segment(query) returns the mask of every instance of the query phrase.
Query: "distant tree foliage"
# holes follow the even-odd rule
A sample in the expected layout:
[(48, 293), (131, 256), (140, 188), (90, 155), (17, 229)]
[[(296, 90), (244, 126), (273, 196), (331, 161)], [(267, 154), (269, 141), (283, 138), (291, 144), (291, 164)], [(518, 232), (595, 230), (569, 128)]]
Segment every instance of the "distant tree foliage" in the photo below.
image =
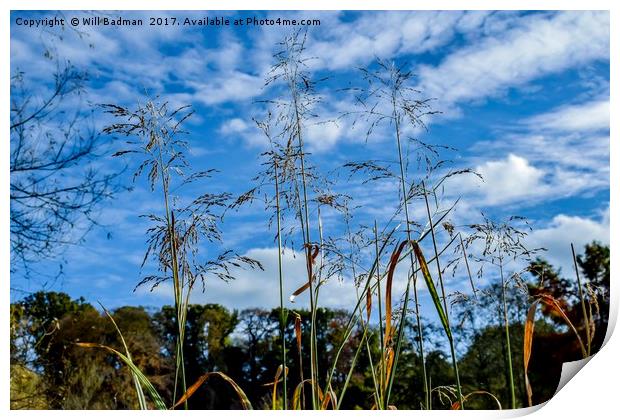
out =
[[(11, 409), (136, 409), (138, 404), (130, 372), (122, 362), (105, 352), (75, 346), (75, 342), (96, 342), (120, 349), (122, 344), (113, 326), (102, 312), (82, 299), (72, 299), (64, 293), (38, 292), (11, 305)], [(251, 309), (233, 312), (218, 304), (191, 304), (188, 311), (185, 346), (186, 368), (190, 385), (204, 372), (217, 371), (226, 373), (245, 391), (254, 408), (267, 409), (272, 405), (272, 385), (280, 361), (279, 310)], [(477, 299), (456, 301), (453, 306), (458, 309), (459, 363), (464, 394), (484, 390), (496, 396), (504, 408), (510, 406), (510, 393), (506, 376), (501, 286), (493, 284), (477, 292)], [(169, 402), (174, 379), (175, 313), (173, 306), (165, 306), (158, 310), (125, 306), (111, 312), (123, 334), (135, 363)], [(529, 374), (535, 405), (552, 397), (557, 386), (563, 362), (579, 359), (580, 354), (574, 335), (559, 323), (552, 312), (544, 312), (536, 324)], [(609, 284), (609, 247), (592, 242), (577, 259), (585, 286), (596, 291), (587, 297), (597, 300), (599, 310), (593, 349), (598, 350), (606, 332)], [(419, 409), (424, 396), (420, 360), (415, 343), (420, 337), (413, 322), (406, 325), (406, 339), (393, 390), (393, 405), (400, 409)], [(441, 332), (426, 321), (423, 337), (428, 340), (426, 362), (430, 373), (432, 409), (449, 409), (456, 399), (448, 350), (432, 342)], [(565, 297), (564, 306), (581, 330), (579, 302), (570, 297), (575, 280), (562, 278), (553, 266), (540, 259), (531, 263), (528, 286), (529, 294), (546, 293)], [(508, 294), (510, 332), (518, 407), (526, 406), (523, 364), (523, 322), (529, 299), (522, 289), (510, 288)], [(294, 313), (290, 312), (286, 322), (285, 335), (288, 358), (288, 385), (291, 396), (300, 380), (309, 378), (310, 313), (301, 309), (302, 355), (297, 350)], [(330, 365), (343, 335), (349, 312), (319, 307), (316, 316), (319, 367)], [(341, 403), (343, 409), (370, 409), (373, 405), (372, 392), (373, 382), (368, 353), (361, 351)], [(225, 381), (213, 378), (188, 401), (190, 409), (221, 409), (240, 408), (238, 401)], [(342, 351), (332, 385), (339, 393), (360, 344), (362, 329), (355, 329)], [(488, 396), (477, 395), (467, 400), (466, 408), (495, 409), (498, 404)], [(370, 343), (371, 356), (376, 361), (380, 353), (377, 329), (372, 327)], [(474, 324), (470, 315), (471, 310), (480, 310)], [(309, 402), (311, 395), (308, 386), (302, 396)]]

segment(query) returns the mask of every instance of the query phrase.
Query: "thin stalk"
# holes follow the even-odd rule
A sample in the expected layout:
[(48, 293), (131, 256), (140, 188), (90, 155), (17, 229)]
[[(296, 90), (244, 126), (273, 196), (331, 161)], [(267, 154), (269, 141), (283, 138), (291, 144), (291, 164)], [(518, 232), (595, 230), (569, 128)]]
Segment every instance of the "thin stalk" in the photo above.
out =
[[(408, 196), (406, 187), (405, 174), (400, 135), (400, 116), (397, 111), (396, 99), (393, 92), (392, 99), (393, 119), (395, 123), (395, 135), (397, 142), (400, 170), (401, 187), (403, 196), (403, 205), (405, 213), (406, 225), (406, 230), (408, 243), (411, 243), (410, 220), (408, 209)], [(394, 375), (399, 357), (401, 343), (404, 333), (404, 327), (408, 306), (410, 287), (410, 282), (408, 278), (407, 284), (398, 334), (397, 347), (394, 357), (394, 360), (388, 383), (388, 389), (386, 397), (385, 406), (389, 406), (389, 399)], [(420, 352), (422, 364), (425, 399), (425, 405), (428, 406), (429, 394), (426, 366), (424, 351), (422, 327), (419, 311), (419, 302), (417, 294), (417, 285), (414, 280), (414, 302), (416, 306), (416, 320), (420, 341)], [(415, 263), (413, 253), (409, 253), (412, 272), (414, 272)]]
[[(367, 350), (371, 370), (373, 378), (373, 382), (375, 389), (375, 396), (376, 404), (379, 409), (383, 409), (379, 395), (379, 391), (381, 384), (377, 384), (376, 375), (372, 358), (372, 353), (368, 339), (366, 339), (365, 343)], [(353, 240), (349, 223), (347, 218), (346, 223), (348, 241), (350, 245), (350, 254), (351, 268), (354, 281), (358, 278), (357, 277), (353, 256), (354, 252)], [(370, 282), (368, 282), (368, 287), (364, 288), (361, 294), (358, 293), (358, 289), (356, 288), (357, 299), (359, 299), (366, 295), (371, 297), (368, 298), (372, 299), (372, 288)], [(360, 322), (362, 327), (366, 332), (370, 319), (370, 314), (367, 314), (368, 322), (364, 322), (363, 310), (360, 306), (359, 310), (360, 314)]]
[[(353, 358), (352, 363), (344, 383), (342, 390), (338, 399), (338, 403), (337, 407), (339, 410), (349, 383), (352, 376), (357, 359), (362, 348), (361, 344), (357, 349)], [(365, 328), (362, 338), (363, 341), (366, 337), (367, 331)]]
[[(442, 295), (443, 303), (448, 329), (451, 332), (449, 313), (443, 279), (442, 271), (440, 265), (437, 245), (434, 227), (433, 228), (432, 218), (428, 201), (428, 198), (424, 181), (422, 181), (422, 186), (424, 194), (426, 208), (430, 226), (432, 241), (436, 258), (435, 259)], [(451, 352), (451, 356), (457, 387), (457, 393), (461, 410), (465, 409), (464, 408), (460, 379), (453, 338), (451, 333), (447, 336), (448, 338)]]
[[(328, 389), (327, 385), (330, 384), (336, 369), (336, 365), (349, 337), (353, 331), (353, 327), (358, 318), (357, 312), (363, 300), (363, 297), (358, 297), (357, 301), (347, 321), (344, 337), (338, 347), (328, 374), (326, 383), (326, 390)], [(374, 260), (369, 272), (365, 287), (373, 287), (370, 283), (375, 274), (375, 270), (377, 270), (377, 261)], [(391, 237), (394, 233), (396, 228), (389, 233), (387, 238), (379, 250), (379, 254), (381, 254), (387, 245)], [(455, 236), (440, 252), (439, 255), (442, 255), (450, 246), (456, 238)], [(403, 253), (399, 259), (401, 263), (411, 251), (411, 248)], [(413, 273), (415, 277), (420, 269), (417, 266)], [(432, 263), (435, 257), (434, 256), (426, 262), (428, 263)], [(380, 277), (382, 278), (387, 274), (385, 273)]]
[[(314, 310), (312, 321), (316, 325), (316, 317), (319, 306), (319, 293), (322, 285), (321, 281), (323, 269), (325, 262), (324, 246), (323, 225), (321, 215), (321, 205), (317, 204), (317, 221), (319, 240), (319, 253), (320, 259), (316, 270), (316, 274), (313, 273), (316, 280), (317, 280), (314, 292), (315, 293), (314, 302), (315, 312)], [(318, 374), (319, 374), (318, 359), (318, 347), (316, 335), (316, 326), (314, 332), (315, 336), (315, 363), (317, 379), (317, 395), (319, 395)]]
[[(170, 238), (169, 242), (170, 246), (171, 269), (172, 271), (174, 292), (175, 296), (175, 308), (177, 315), (177, 321), (178, 333), (176, 347), (176, 357), (175, 380), (173, 395), (173, 401), (176, 401), (178, 382), (180, 377), (182, 388), (182, 394), (186, 394), (186, 382), (184, 364), (184, 354), (183, 350), (184, 332), (184, 317), (182, 313), (182, 291), (183, 285), (179, 278), (179, 274), (175, 243), (174, 218), (169, 205), (169, 180), (167, 176), (166, 168), (163, 163), (162, 146), (158, 142), (158, 158), (161, 171), (162, 188), (165, 207), (165, 216)], [(188, 409), (188, 405), (186, 401), (183, 408)]]
[[(358, 309), (363, 301), (363, 297), (358, 296), (357, 302), (348, 319), (345, 329), (345, 333), (336, 352), (332, 365), (327, 376), (326, 386), (325, 389), (327, 391), (335, 372), (337, 363), (342, 352), (353, 330), (356, 320)], [(370, 270), (366, 282), (365, 289), (370, 287), (370, 283), (378, 266), (378, 261), (374, 260)], [(384, 250), (395, 231), (395, 229), (388, 234), (388, 236), (382, 245), (379, 252), (380, 253)]]
[(509, 383), (511, 395), (511, 407), (516, 410), (516, 397), (515, 390), (514, 377), (512, 363), (511, 347), (509, 326), (508, 315), (508, 311), (506, 295), (506, 285), (504, 281), (503, 266), (503, 261), (500, 255), (499, 261), (500, 275), (502, 288), (503, 313), (505, 332), (505, 338), (507, 349), (508, 368), (509, 376)]
[[(373, 385), (375, 390), (374, 395), (375, 400), (377, 408), (381, 410), (384, 409), (383, 404), (379, 397), (380, 384), (377, 383), (377, 380), (368, 337), (366, 337), (366, 340), (360, 341), (360, 347), (362, 346), (362, 342), (365, 341), (365, 345), (368, 355), (370, 367), (371, 373), (372, 371)], [(365, 337), (367, 335), (367, 331), (369, 327), (369, 322), (364, 322), (363, 309), (360, 305), (359, 309), (360, 315), (360, 323), (363, 329)], [(363, 296), (367, 293), (371, 292), (370, 282), (367, 288), (363, 290), (361, 294), (358, 293), (356, 288), (356, 292), (358, 300), (363, 300)], [(352, 364), (353, 369), (354, 364)]]
[[(378, 242), (378, 234), (377, 223), (375, 219), (374, 229), (375, 241), (375, 252), (377, 264), (377, 284), (378, 306), (379, 327), (380, 339), (380, 345), (381, 355), (384, 355), (385, 349), (383, 324), (382, 321), (383, 318), (382, 313), (382, 306), (381, 287), (380, 283), (381, 279), (380, 272), (380, 254)], [(385, 383), (385, 367), (383, 361), (380, 365), (381, 370), (379, 375), (381, 380), (380, 387), (380, 393), (381, 401), (384, 401)]]
[[(301, 203), (301, 195), (299, 185), (297, 178), (294, 178), (293, 182), (295, 189), (295, 193), (297, 200), (299, 204), (297, 211), (297, 216), (300, 222), (302, 235), (302, 240), (304, 244), (307, 244), (308, 242), (306, 238), (306, 232), (304, 228), (304, 220), (302, 208)], [(300, 370), (301, 384), (301, 408), (305, 409), (306, 406), (305, 401), (305, 396), (304, 387), (305, 381), (303, 371), (303, 362), (302, 357), (301, 348), (298, 349), (299, 355)], [(306, 249), (305, 251), (306, 262), (308, 266), (309, 257)], [(310, 301), (313, 302), (313, 297), (314, 296), (310, 295)], [(312, 291), (312, 285), (310, 284), (310, 288)], [(309, 380), (312, 381), (312, 378)], [(312, 362), (311, 365), (312, 368)]]
[(571, 243), (572, 254), (578, 286), (579, 293), (583, 315), (586, 333), (587, 343), (587, 355), (589, 356), (591, 352), (591, 343), (592, 339), (591, 335), (589, 318), (587, 314), (584, 296), (578, 268), (574, 245)]
[(428, 409), (431, 410), (432, 410), (432, 390), (433, 392), (432, 383), (432, 377), (429, 373), (429, 386), (431, 394), (431, 398), (429, 400), (429, 404)]
[[(378, 409), (381, 410), (386, 409), (383, 406), (380, 395), (380, 383), (378, 383), (376, 375), (376, 371), (372, 359), (368, 337), (366, 337), (366, 346), (368, 354), (369, 359), (370, 367), (372, 374), (373, 382), (375, 390), (374, 395), (375, 402)], [(368, 325), (365, 327), (368, 328)]]
[(279, 281), (280, 303), (280, 314), (281, 336), (282, 355), (283, 375), (283, 409), (287, 410), (287, 382), (286, 351), (285, 328), (284, 298), (283, 285), (282, 258), (281, 224), (281, 219), (279, 195), (278, 164), (274, 158), (274, 168), (276, 209), (277, 229), (278, 255), (278, 269)]
[[(300, 374), (301, 394), (301, 410), (305, 409), (306, 403), (305, 405), (305, 401), (304, 382), (305, 384), (303, 369), (303, 359), (302, 355), (301, 346), (298, 345), (298, 349), (299, 369)], [(300, 323), (301, 323), (301, 319), (299, 315), (300, 314), (296, 314), (296, 319), (295, 321), (296, 323), (298, 318)], [(297, 330), (296, 333), (297, 335)]]
[(474, 284), (473, 279), (468, 261), (468, 259), (461, 233), (459, 233), (459, 237), (463, 254), (464, 259), (468, 275), (472, 289), (472, 291), (477, 302), (477, 296), (476, 289)]
[[(310, 245), (310, 239), (309, 216), (307, 192), (307, 186), (305, 170), (305, 163), (303, 142), (303, 138), (301, 130), (301, 117), (299, 111), (298, 94), (295, 82), (297, 75), (295, 72), (290, 83), (296, 122), (295, 129), (298, 141), (300, 158), (300, 165), (302, 184), (304, 219), (301, 221), (302, 225), (302, 230), (305, 229), (305, 240), (306, 244)], [(310, 342), (311, 370), (311, 383), (317, 385), (312, 387), (313, 409), (316, 409), (318, 405), (318, 389), (317, 372), (318, 368), (317, 364), (316, 347), (316, 329), (314, 315), (316, 311), (314, 296), (312, 277), (312, 268), (310, 255), (308, 251), (306, 254), (308, 277), (311, 312), (311, 338)]]

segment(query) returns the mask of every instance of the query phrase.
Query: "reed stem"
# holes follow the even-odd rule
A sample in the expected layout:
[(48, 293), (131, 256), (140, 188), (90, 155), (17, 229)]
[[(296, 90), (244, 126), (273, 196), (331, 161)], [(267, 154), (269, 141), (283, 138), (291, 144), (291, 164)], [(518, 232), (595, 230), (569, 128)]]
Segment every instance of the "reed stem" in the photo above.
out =
[[(392, 115), (395, 125), (395, 135), (397, 143), (400, 171), (401, 188), (403, 196), (403, 205), (405, 214), (407, 239), (409, 244), (411, 243), (411, 234), (410, 230), (411, 222), (408, 209), (408, 194), (406, 186), (404, 163), (401, 144), (401, 134), (400, 123), (401, 115), (397, 112), (396, 92), (392, 91)], [(396, 350), (394, 356), (394, 360), (392, 368), (389, 374), (388, 388), (386, 397), (385, 406), (389, 406), (389, 398), (399, 356), (401, 344), (404, 334), (404, 326), (407, 313), (411, 282), (408, 277), (398, 334)], [(419, 307), (419, 302), (417, 292), (417, 282), (413, 281), (416, 321), (418, 332), (420, 339), (419, 344), (422, 367), (425, 399), (425, 406), (428, 407), (429, 397), (428, 381), (426, 369), (426, 364), (424, 351), (423, 336)], [(413, 253), (409, 253), (412, 274), (415, 271), (415, 263)]]
[(592, 340), (590, 328), (590, 321), (586, 311), (585, 300), (582, 288), (576, 256), (574, 246), (571, 242), (571, 248), (572, 254), (578, 286), (579, 293), (582, 311), (584, 320), (587, 342), (587, 355), (589, 356), (591, 353), (591, 342)]
[(280, 193), (279, 190), (278, 167), (277, 160), (274, 159), (275, 196), (276, 204), (277, 234), (278, 252), (278, 268), (279, 282), (280, 304), (280, 322), (281, 336), (283, 376), (283, 410), (287, 410), (287, 377), (286, 354), (286, 343), (285, 334), (286, 322), (284, 306), (283, 276), (282, 267), (282, 251), (281, 228), (281, 214), (279, 197)]
[(425, 183), (422, 180), (422, 187), (424, 194), (426, 209), (430, 227), (431, 235), (434, 251), (436, 257), (435, 259), (442, 296), (443, 303), (447, 326), (449, 331), (448, 338), (450, 346), (452, 363), (457, 387), (457, 394), (458, 396), (460, 409), (464, 410), (463, 398), (457, 361), (453, 337), (451, 331), (449, 314), (441, 267), (440, 265), (437, 245), (435, 231), (433, 224)]

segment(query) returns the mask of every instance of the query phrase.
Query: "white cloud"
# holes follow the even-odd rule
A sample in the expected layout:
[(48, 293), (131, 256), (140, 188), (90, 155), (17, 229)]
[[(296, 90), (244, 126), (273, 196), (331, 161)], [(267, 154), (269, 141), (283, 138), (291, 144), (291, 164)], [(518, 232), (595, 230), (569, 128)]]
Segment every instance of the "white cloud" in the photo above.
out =
[[(231, 308), (245, 308), (258, 307), (271, 308), (278, 307), (280, 303), (277, 248), (252, 248), (244, 255), (258, 260), (263, 264), (265, 271), (236, 269), (231, 272), (236, 278), (229, 283), (213, 278), (209, 278), (204, 295), (198, 286), (193, 293), (193, 303), (210, 303), (215, 302)], [(284, 304), (291, 309), (309, 307), (308, 292), (301, 294), (293, 303), (289, 302), (289, 296), (306, 281), (307, 277), (304, 255), (285, 248), (282, 258), (284, 285)], [(336, 279), (331, 279), (321, 287), (319, 297), (321, 306), (325, 306), (352, 309), (356, 301), (355, 289), (351, 281), (340, 282)], [(165, 299), (174, 297), (169, 284), (162, 284), (152, 292)], [(149, 293), (147, 288), (142, 288), (139, 293)]]
[(481, 205), (496, 205), (514, 202), (527, 197), (537, 196), (546, 191), (544, 182), (545, 172), (533, 166), (523, 157), (510, 153), (505, 159), (491, 160), (477, 166), (474, 170), (482, 176), (483, 180), (472, 176), (460, 177), (452, 184), (459, 195), (479, 196), (471, 199)]
[(492, 14), (486, 11), (416, 11), (414, 12), (376, 12), (364, 15), (351, 22), (331, 21), (327, 30), (310, 34), (313, 38), (309, 45), (310, 56), (316, 56), (317, 60), (312, 65), (318, 69), (339, 70), (369, 64), (375, 57), (388, 58), (407, 53), (419, 54), (431, 51), (448, 43), (458, 33), (476, 32)]
[(534, 135), (518, 136), (507, 142), (507, 146), (515, 147), (521, 153), (529, 156), (532, 161), (541, 164), (552, 164), (562, 168), (594, 173), (603, 178), (608, 178), (609, 172), (610, 140), (609, 136), (572, 134), (568, 135)]
[(257, 76), (236, 70), (234, 71), (228, 71), (218, 74), (211, 75), (207, 78), (207, 82), (197, 80), (187, 82), (187, 85), (195, 90), (194, 99), (206, 105), (214, 105), (232, 101), (248, 100), (260, 94), (264, 84), (264, 80), (263, 76)]
[(437, 66), (421, 65), (418, 71), (420, 78), (420, 87), (427, 96), (439, 98), (447, 110), (454, 103), (474, 100), (496, 95), (510, 87), (520, 86), (543, 75), (559, 71), (594, 60), (604, 60), (609, 58), (609, 12), (586, 12), (564, 12), (551, 16), (535, 16), (522, 19), (523, 23), (503, 34), (485, 38), (479, 42), (458, 50), (446, 58)]
[(553, 110), (547, 113), (536, 116), (525, 121), (525, 122), (532, 130), (548, 130), (568, 132), (575, 131), (588, 131), (605, 130), (609, 129), (609, 120), (610, 116), (609, 103), (609, 99), (600, 99), (580, 104), (561, 107)]
[(597, 218), (584, 217), (561, 214), (556, 216), (543, 228), (534, 230), (527, 238), (527, 244), (531, 247), (543, 247), (549, 250), (543, 255), (552, 265), (562, 268), (562, 272), (566, 275), (571, 275), (574, 269), (570, 245), (573, 242), (577, 253), (582, 253), (585, 245), (596, 240), (608, 245), (610, 240), (610, 211), (608, 206)]
[[(310, 31), (309, 55), (319, 57), (311, 63), (314, 69), (346, 69), (370, 63), (375, 56), (390, 58), (407, 53), (420, 54), (447, 45), (457, 33), (464, 34), (466, 41), (476, 41), (450, 55), (437, 67), (422, 66), (419, 73), (426, 93), (450, 102), (473, 99), (494, 94), (503, 88), (520, 84), (540, 75), (592, 60), (609, 57), (609, 13), (570, 12), (547, 16), (521, 17), (517, 14), (449, 11), (419, 11), (415, 12), (375, 12), (361, 15), (350, 21), (344, 21), (342, 13), (308, 12), (303, 16), (319, 17), (327, 23), (319, 31)], [(140, 88), (161, 89), (166, 82), (181, 83), (193, 94), (195, 100), (210, 106), (231, 101), (244, 101), (260, 93), (276, 42), (282, 37), (281, 31), (275, 28), (262, 28), (257, 36), (250, 35), (250, 44), (241, 43), (229, 32), (222, 32), (215, 47), (204, 48), (205, 38), (200, 31), (188, 31), (178, 27), (168, 27), (161, 31), (116, 29), (98, 28), (82, 28), (86, 35), (82, 40), (70, 32), (57, 44), (59, 55), (76, 64), (94, 69), (97, 77), (103, 75), (122, 82), (141, 82)], [(34, 54), (34, 38), (26, 38), (25, 32), (16, 30), (12, 40), (12, 62), (25, 65)], [(166, 52), (165, 46), (179, 38), (181, 33), (185, 42), (193, 42), (192, 48)], [(132, 12), (135, 17), (147, 18), (144, 12)], [(180, 12), (165, 12), (171, 16), (184, 17)], [(30, 71), (36, 71), (39, 65), (28, 65)], [(129, 55), (133, 60), (118, 59)]]
[(528, 161), (524, 158), (510, 153), (505, 160), (495, 161), (490, 161), (477, 168), (485, 180), (483, 189), (487, 200), (491, 203), (495, 203), (513, 200), (533, 194), (540, 188), (544, 172), (530, 165)]
[(248, 124), (243, 120), (239, 118), (234, 118), (227, 121), (220, 127), (221, 134), (236, 134), (244, 132), (248, 130)]
[(264, 148), (268, 145), (268, 140), (261, 132), (254, 123), (249, 123), (240, 118), (233, 118), (223, 122), (219, 129), (220, 133), (237, 143), (244, 142), (247, 146)]
[(330, 121), (323, 123), (310, 125), (307, 129), (307, 138), (310, 151), (319, 152), (326, 151), (334, 147), (342, 135), (343, 130), (342, 126)]

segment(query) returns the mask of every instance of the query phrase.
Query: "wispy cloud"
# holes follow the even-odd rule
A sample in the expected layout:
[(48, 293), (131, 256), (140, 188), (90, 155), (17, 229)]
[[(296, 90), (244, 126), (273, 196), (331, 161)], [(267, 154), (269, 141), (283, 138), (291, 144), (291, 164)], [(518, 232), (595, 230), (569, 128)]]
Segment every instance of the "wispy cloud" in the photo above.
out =
[(537, 15), (522, 19), (517, 26), (503, 33), (484, 38), (447, 56), (437, 66), (423, 65), (419, 66), (420, 88), (426, 95), (439, 99), (444, 109), (451, 109), (458, 103), (479, 100), (500, 94), (512, 87), (518, 87), (539, 77), (564, 70), (572, 66), (580, 65), (593, 60), (607, 60), (609, 56), (609, 12), (562, 12), (555, 15), (547, 16)]
[(609, 130), (610, 114), (609, 103), (609, 99), (597, 99), (589, 102), (565, 106), (553, 110), (547, 113), (536, 116), (523, 121), (530, 129), (543, 130), (547, 130), (563, 132), (588, 131)]

